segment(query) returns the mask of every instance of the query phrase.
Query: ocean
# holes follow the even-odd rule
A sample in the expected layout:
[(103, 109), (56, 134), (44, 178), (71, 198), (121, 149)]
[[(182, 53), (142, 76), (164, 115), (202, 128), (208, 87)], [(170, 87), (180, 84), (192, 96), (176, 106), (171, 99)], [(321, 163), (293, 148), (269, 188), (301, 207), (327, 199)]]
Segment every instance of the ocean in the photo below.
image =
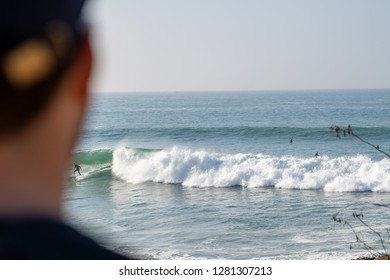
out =
[[(312, 259), (346, 259), (390, 251), (389, 217), (390, 193), (390, 160), (386, 154), (390, 152), (390, 90), (330, 90), (235, 92), (186, 92), (99, 94), (93, 95), (87, 118), (74, 156), (77, 163), (82, 166), (81, 176), (74, 176), (70, 168), (69, 176), (65, 183), (65, 217), (68, 222), (113, 250), (146, 259)], [(336, 138), (335, 126), (340, 127), (340, 135)], [(349, 124), (354, 134), (346, 132)]]

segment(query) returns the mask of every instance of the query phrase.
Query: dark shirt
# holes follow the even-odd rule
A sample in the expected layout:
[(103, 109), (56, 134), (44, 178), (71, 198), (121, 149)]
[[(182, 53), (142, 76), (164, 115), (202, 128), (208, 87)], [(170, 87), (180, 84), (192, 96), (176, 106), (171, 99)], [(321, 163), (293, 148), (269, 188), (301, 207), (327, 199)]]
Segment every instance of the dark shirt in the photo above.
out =
[(128, 258), (107, 249), (99, 245), (91, 239), (83, 235), (71, 227), (61, 222), (47, 219), (31, 219), (27, 220), (0, 220), (0, 259), (17, 260), (89, 260), (123, 260)]

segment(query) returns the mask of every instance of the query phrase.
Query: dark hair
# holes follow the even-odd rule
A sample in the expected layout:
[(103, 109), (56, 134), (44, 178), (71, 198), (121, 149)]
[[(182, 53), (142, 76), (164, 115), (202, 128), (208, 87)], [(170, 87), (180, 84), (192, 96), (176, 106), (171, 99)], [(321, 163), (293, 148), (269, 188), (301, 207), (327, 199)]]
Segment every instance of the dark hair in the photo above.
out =
[(63, 74), (74, 58), (79, 47), (83, 31), (81, 23), (81, 10), (84, 0), (14, 0), (7, 1), (0, 14), (0, 136), (21, 129), (40, 113), (50, 101)]

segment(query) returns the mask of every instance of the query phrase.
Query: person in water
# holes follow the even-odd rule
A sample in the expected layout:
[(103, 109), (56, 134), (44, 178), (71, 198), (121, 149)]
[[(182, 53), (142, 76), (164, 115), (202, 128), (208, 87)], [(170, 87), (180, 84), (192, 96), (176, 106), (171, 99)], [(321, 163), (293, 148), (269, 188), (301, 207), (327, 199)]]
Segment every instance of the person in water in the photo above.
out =
[(348, 135), (352, 134), (352, 128), (350, 124), (349, 124), (347, 129), (348, 131)]
[(77, 171), (80, 176), (81, 176), (80, 170), (82, 169), (80, 165), (77, 165), (75, 162), (74, 165), (74, 170), (73, 168), (74, 176)]
[(335, 131), (336, 129), (336, 137), (339, 138), (340, 138), (340, 127), (336, 126)]

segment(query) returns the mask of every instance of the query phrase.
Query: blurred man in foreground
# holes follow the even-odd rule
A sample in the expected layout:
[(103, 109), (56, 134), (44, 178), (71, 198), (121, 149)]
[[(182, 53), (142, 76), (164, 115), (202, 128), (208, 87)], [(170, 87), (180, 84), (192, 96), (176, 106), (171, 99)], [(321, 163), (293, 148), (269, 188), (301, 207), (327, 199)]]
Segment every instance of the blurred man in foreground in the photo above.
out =
[(0, 259), (124, 259), (124, 257), (108, 250), (61, 222), (62, 188), (65, 175), (70, 166), (72, 153), (81, 127), (88, 99), (87, 87), (91, 68), (92, 57), (87, 32), (81, 18), (83, 0), (15, 0), (2, 3), (0, 11)]

